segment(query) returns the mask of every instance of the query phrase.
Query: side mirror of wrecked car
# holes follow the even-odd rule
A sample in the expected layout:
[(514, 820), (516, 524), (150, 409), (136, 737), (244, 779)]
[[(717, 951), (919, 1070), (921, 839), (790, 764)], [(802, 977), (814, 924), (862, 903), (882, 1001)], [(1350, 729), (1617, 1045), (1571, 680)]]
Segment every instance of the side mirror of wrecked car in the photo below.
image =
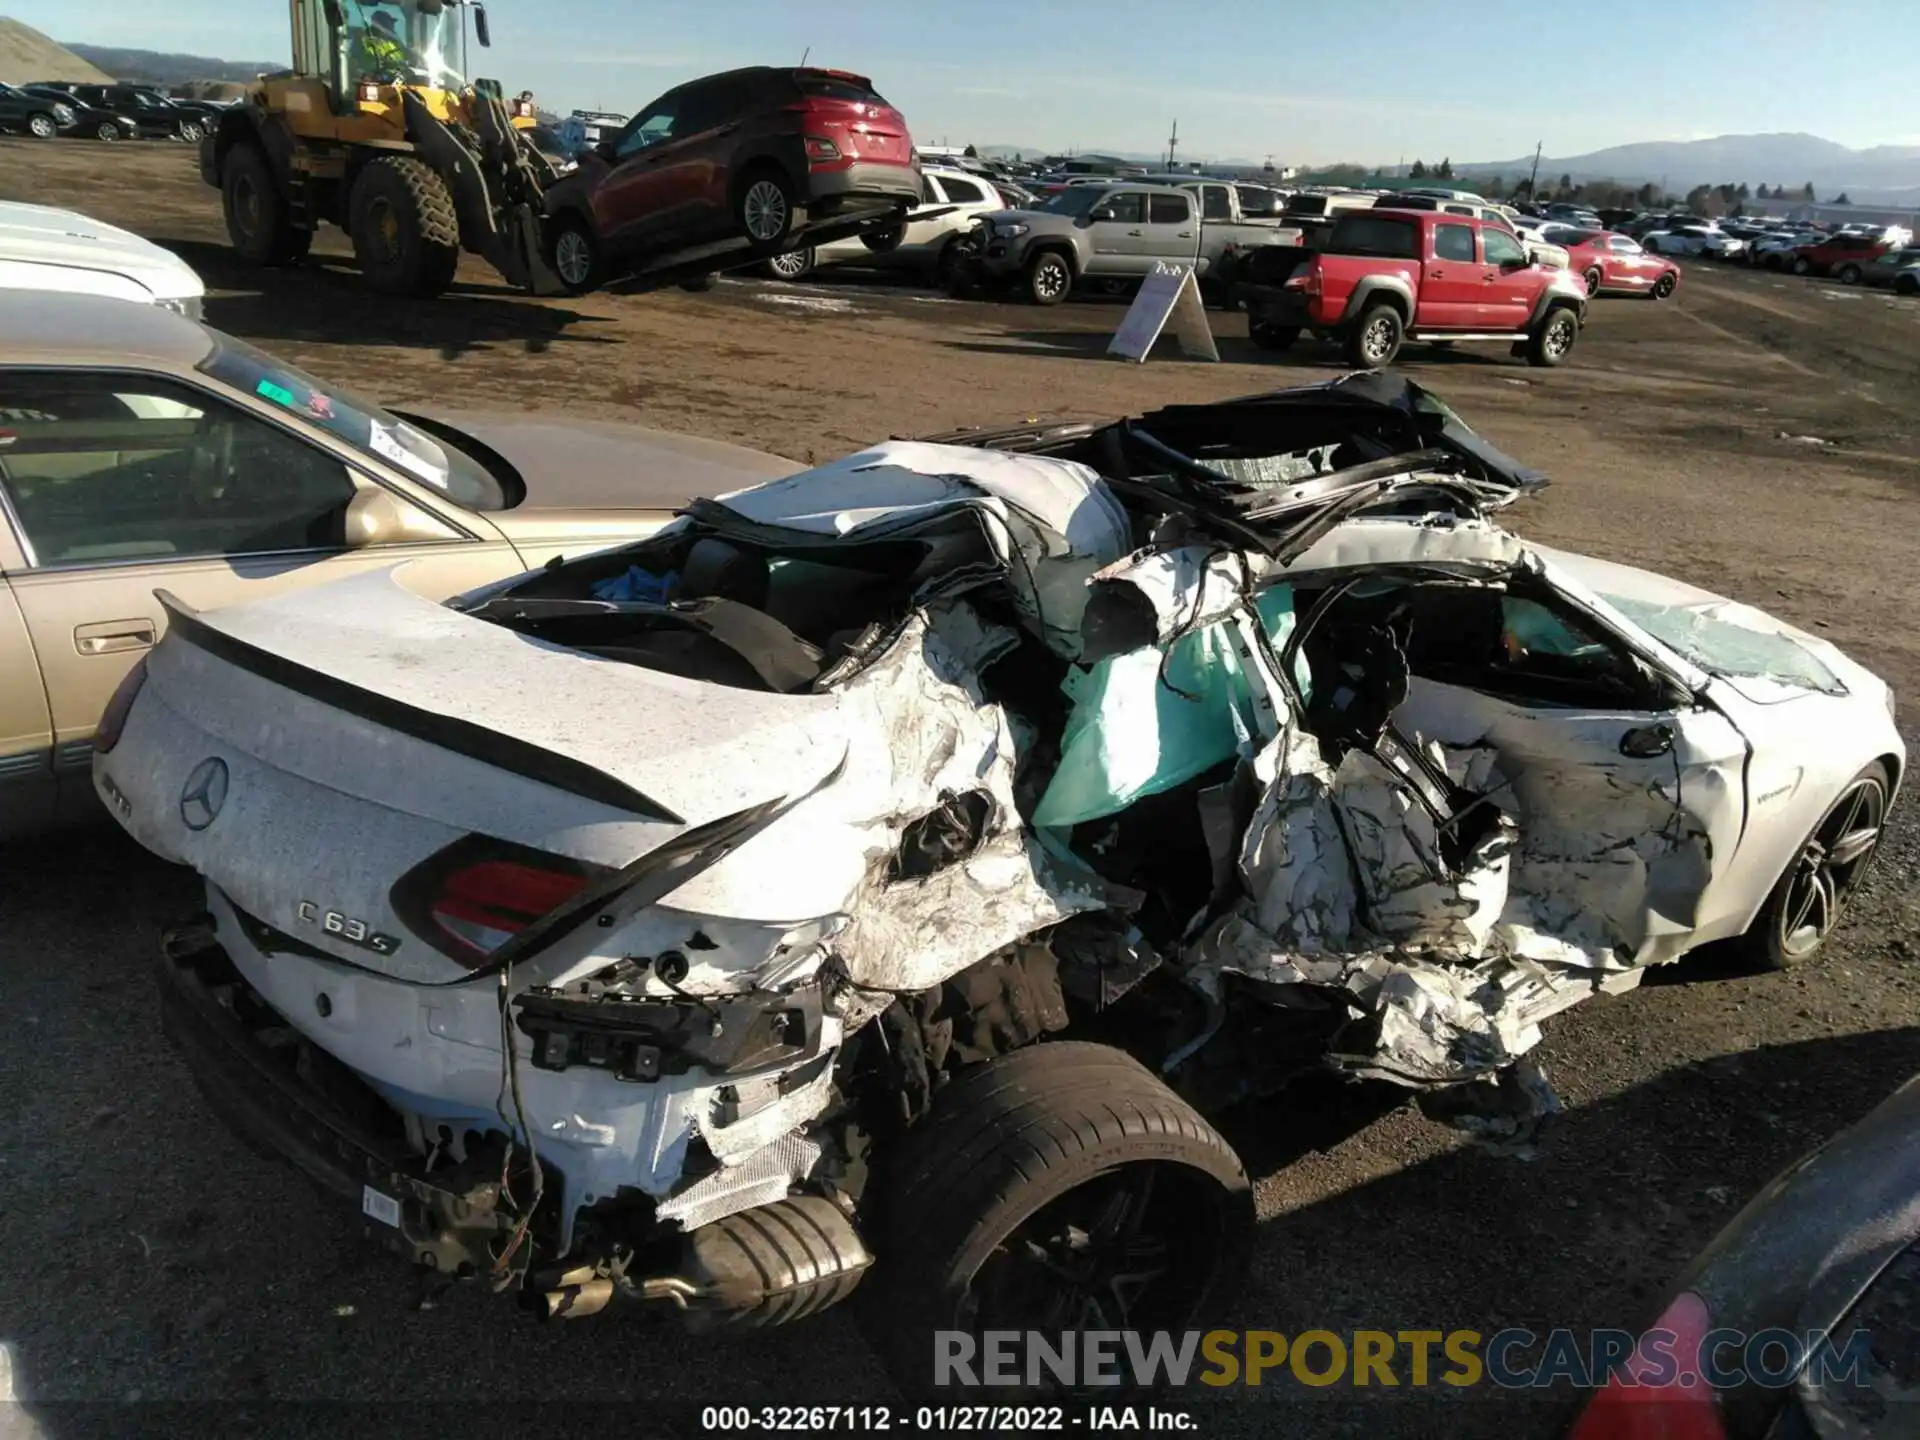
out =
[(442, 527), (395, 496), (374, 484), (358, 489), (346, 507), (343, 526), (343, 544), (348, 550), (445, 538), (447, 532)]

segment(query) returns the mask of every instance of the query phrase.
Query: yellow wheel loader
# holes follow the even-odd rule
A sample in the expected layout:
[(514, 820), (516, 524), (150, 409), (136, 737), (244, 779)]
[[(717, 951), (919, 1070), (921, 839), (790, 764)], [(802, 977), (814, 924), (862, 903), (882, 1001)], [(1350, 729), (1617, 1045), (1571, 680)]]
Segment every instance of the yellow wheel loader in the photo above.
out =
[(497, 82), (464, 79), (468, 23), (481, 47), (490, 45), (486, 13), (478, 0), (290, 0), (293, 68), (263, 77), (201, 142), (202, 179), (220, 190), (232, 245), (245, 261), (264, 266), (295, 264), (307, 253), (316, 226), (329, 221), (347, 232), (367, 283), (380, 292), (431, 297), (449, 286), (462, 249), (484, 256), (510, 283), (540, 295), (563, 292), (543, 255), (542, 198), (556, 171), (523, 133), (534, 124), (531, 100), (506, 101)]

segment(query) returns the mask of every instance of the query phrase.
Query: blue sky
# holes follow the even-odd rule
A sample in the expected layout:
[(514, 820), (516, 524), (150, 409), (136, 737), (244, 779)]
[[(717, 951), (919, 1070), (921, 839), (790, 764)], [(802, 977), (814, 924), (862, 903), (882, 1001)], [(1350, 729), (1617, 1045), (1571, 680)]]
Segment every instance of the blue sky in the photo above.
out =
[[(847, 0), (823, 7), (782, 0), (708, 0), (701, 4), (642, 4), (632, 0), (488, 0), (494, 44), (483, 71), (553, 107), (634, 108), (682, 78), (739, 64), (796, 62), (810, 45), (812, 63), (867, 72), (923, 141), (1158, 151), (1177, 116), (1184, 156), (1274, 156), (1278, 163), (1514, 158), (1544, 140), (1548, 154), (1571, 155), (1618, 143), (1765, 131), (1807, 131), (1850, 146), (1920, 143), (1920, 102), (1915, 101), (1916, 0), (1854, 0), (1829, 15), (1794, 0), (1346, 0), (1338, 5), (1297, 0), (1221, 0), (1149, 5), (1126, 0), (971, 0)], [(0, 0), (11, 15), (58, 38), (257, 60), (286, 57), (285, 0)]]

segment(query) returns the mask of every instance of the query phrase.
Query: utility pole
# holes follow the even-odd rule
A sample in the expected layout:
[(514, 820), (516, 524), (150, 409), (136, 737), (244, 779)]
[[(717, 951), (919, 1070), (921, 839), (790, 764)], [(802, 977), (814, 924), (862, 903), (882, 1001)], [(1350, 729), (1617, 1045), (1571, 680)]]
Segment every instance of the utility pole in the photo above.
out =
[(1178, 141), (1177, 128), (1177, 117), (1172, 124), (1172, 132), (1168, 140), (1167, 163), (1170, 172), (1174, 168)]
[(1537, 203), (1537, 175), (1543, 147), (1543, 142), (1537, 142), (1536, 153), (1528, 185), (1528, 203)]

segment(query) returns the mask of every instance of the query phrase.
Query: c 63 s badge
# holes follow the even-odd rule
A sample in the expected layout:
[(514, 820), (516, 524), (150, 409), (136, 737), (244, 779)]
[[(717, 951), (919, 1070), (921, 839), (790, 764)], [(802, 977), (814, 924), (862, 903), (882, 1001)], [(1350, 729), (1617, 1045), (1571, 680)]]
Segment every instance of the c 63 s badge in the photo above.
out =
[(296, 911), (300, 922), (316, 926), (326, 933), (350, 944), (383, 955), (393, 954), (402, 943), (394, 937), (374, 930), (363, 921), (334, 910), (325, 910), (310, 901), (300, 901)]

